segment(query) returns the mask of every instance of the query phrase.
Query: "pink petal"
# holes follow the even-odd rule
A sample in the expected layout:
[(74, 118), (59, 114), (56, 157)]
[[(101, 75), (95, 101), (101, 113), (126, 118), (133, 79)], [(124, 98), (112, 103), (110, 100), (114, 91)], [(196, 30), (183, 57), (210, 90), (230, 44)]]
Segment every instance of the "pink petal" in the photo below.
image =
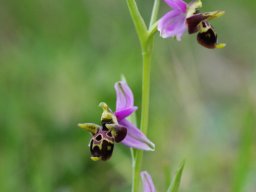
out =
[(165, 14), (159, 21), (158, 26), (158, 30), (161, 32), (165, 30), (166, 28), (167, 25), (168, 27), (168, 23), (174, 19), (172, 18), (178, 17), (176, 16), (180, 15), (180, 12), (173, 10), (174, 11), (170, 11)]
[(125, 118), (132, 114), (133, 112), (137, 110), (137, 107), (135, 106), (133, 107), (131, 107), (117, 111), (116, 110), (115, 115), (119, 121), (120, 121)]
[(178, 12), (180, 11), (173, 10), (164, 15), (160, 20), (158, 25), (158, 29), (160, 32), (160, 36), (164, 38), (170, 37), (174, 37), (176, 36), (178, 40), (180, 40), (187, 27), (186, 24), (186, 18), (185, 14)]
[(156, 192), (156, 190), (152, 179), (148, 172), (144, 171), (142, 171), (141, 174), (141, 176), (143, 184), (143, 192)]
[(186, 13), (187, 7), (187, 3), (182, 0), (165, 0), (165, 1), (168, 5), (174, 9), (181, 11), (184, 13)]
[(133, 148), (135, 148), (143, 150), (153, 151), (155, 147), (154, 143), (151, 142), (139, 129), (130, 122), (128, 120), (124, 119), (123, 120), (119, 122), (119, 124), (127, 128), (127, 134), (125, 138), (122, 142), (123, 144)]
[(127, 83), (124, 81), (120, 81), (116, 83), (115, 82), (116, 98), (116, 111), (120, 111), (129, 108), (134, 107), (134, 101), (133, 94)]

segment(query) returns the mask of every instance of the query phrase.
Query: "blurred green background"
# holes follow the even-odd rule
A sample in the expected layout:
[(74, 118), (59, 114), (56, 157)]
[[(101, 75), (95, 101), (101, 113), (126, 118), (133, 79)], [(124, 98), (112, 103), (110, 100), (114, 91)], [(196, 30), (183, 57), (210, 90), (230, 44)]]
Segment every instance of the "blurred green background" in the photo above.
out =
[[(39, 192), (71, 192), (130, 191), (131, 183), (131, 164), (129, 148), (116, 144), (112, 159), (106, 162), (91, 162), (88, 144), (90, 135), (77, 127), (78, 122), (100, 122), (101, 109), (97, 106), (100, 101), (106, 101), (114, 110), (115, 100), (114, 83), (119, 80), (121, 74), (125, 74), (127, 80), (134, 92), (136, 105), (140, 106), (141, 84), (141, 59), (138, 41), (126, 5), (125, 1), (110, 0), (106, 1), (72, 0), (0, 0), (0, 182), (0, 191)], [(156, 35), (154, 59), (152, 66), (152, 76), (149, 138), (156, 143), (156, 151), (145, 153), (143, 168), (150, 172), (159, 191), (165, 191), (170, 175), (174, 173), (180, 161), (186, 158), (186, 164), (182, 180), (181, 191), (194, 192), (209, 191), (234, 192), (256, 192), (256, 110), (256, 57), (255, 46), (256, 22), (256, 2), (252, 0), (236, 1), (204, 0), (202, 11), (225, 10), (226, 14), (222, 17), (211, 22), (218, 33), (219, 41), (227, 43), (227, 47), (220, 50), (208, 50), (197, 44), (195, 36), (185, 35), (181, 43), (169, 38), (165, 40)], [(148, 1), (138, 0), (138, 4), (146, 20), (148, 20), (153, 0)], [(163, 15), (169, 8), (162, 2), (159, 15)]]

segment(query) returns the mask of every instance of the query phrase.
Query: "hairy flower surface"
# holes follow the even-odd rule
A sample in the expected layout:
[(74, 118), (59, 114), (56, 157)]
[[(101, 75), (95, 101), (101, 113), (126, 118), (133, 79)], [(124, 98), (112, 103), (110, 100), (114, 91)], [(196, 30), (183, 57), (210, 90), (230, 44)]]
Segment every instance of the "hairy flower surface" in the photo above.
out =
[(200, 12), (196, 9), (201, 8), (202, 4), (200, 0), (195, 0), (189, 3), (182, 0), (165, 0), (168, 6), (169, 6), (173, 9), (167, 13), (159, 20), (158, 27), (159, 32), (161, 37), (166, 38), (171, 37), (175, 37), (179, 42), (186, 31), (190, 34), (198, 32), (197, 39), (199, 44), (205, 47), (210, 48), (223, 48), (226, 44), (217, 44), (217, 35), (212, 26), (208, 22), (208, 20), (219, 17), (225, 13), (222, 11), (217, 11), (202, 13), (198, 13)]
[(92, 133), (92, 138), (89, 145), (91, 153), (91, 160), (106, 160), (110, 158), (112, 154), (114, 147), (114, 143), (118, 143), (120, 142), (129, 147), (135, 148), (143, 150), (154, 150), (155, 145), (134, 125), (129, 121), (126, 118), (132, 114), (137, 108), (134, 104), (134, 100), (133, 95), (131, 90), (125, 81), (120, 81), (115, 84), (116, 96), (116, 111), (112, 112), (110, 108), (106, 105), (108, 104), (102, 102), (99, 106), (104, 110), (101, 117), (101, 126), (93, 123), (84, 123), (78, 124), (78, 126)]

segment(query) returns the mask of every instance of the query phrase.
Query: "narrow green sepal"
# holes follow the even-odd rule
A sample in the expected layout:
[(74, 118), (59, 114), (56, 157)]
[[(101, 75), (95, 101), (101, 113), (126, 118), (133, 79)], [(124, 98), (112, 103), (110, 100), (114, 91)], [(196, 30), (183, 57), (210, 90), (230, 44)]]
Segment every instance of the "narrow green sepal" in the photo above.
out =
[(126, 79), (125, 75), (123, 74), (121, 74), (121, 81), (127, 82)]
[(79, 127), (88, 131), (92, 133), (92, 134), (96, 134), (101, 127), (99, 125), (92, 123), (79, 123), (78, 125)]
[(219, 11), (215, 11), (203, 13), (201, 14), (207, 18), (207, 20), (209, 20), (214, 19), (222, 16), (223, 14), (224, 16), (225, 11), (221, 11), (217, 10)]
[(178, 192), (179, 190), (179, 188), (181, 180), (183, 169), (185, 164), (185, 160), (183, 160), (180, 165), (180, 166), (171, 182), (169, 188), (168, 186), (167, 192)]
[(101, 102), (99, 105), (99, 108), (100, 106), (103, 110), (103, 112), (101, 118), (101, 122), (104, 123), (108, 123), (113, 124), (111, 123), (118, 124), (117, 119), (116, 117), (108, 106), (105, 102)]

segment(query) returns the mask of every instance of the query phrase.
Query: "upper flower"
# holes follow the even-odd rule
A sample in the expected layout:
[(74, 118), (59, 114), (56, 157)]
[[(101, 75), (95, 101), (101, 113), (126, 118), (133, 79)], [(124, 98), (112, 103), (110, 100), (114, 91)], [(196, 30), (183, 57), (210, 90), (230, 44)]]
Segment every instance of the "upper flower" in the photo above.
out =
[(120, 81), (115, 84), (116, 96), (116, 111), (113, 113), (106, 103), (100, 103), (100, 107), (104, 110), (101, 117), (101, 125), (90, 123), (86, 123), (78, 124), (80, 127), (92, 133), (92, 138), (89, 145), (92, 157), (90, 158), (93, 160), (106, 160), (110, 158), (112, 154), (115, 142), (121, 142), (126, 145), (130, 147), (139, 149), (144, 150), (154, 150), (155, 145), (134, 125), (125, 118), (129, 116), (138, 108), (134, 104), (134, 100), (133, 95), (131, 90), (125, 81)]
[(158, 29), (160, 32), (160, 36), (164, 38), (173, 37), (177, 37), (175, 38), (179, 41), (186, 30), (190, 34), (198, 32), (197, 39), (200, 44), (208, 48), (221, 48), (225, 46), (225, 44), (217, 44), (217, 35), (213, 29), (213, 28), (208, 22), (208, 20), (219, 17), (225, 13), (222, 11), (217, 11), (202, 13), (198, 13), (200, 12), (196, 9), (201, 8), (202, 4), (200, 0), (194, 0), (188, 4), (182, 0), (164, 0), (172, 9), (172, 10), (165, 14), (159, 21), (158, 25)]

